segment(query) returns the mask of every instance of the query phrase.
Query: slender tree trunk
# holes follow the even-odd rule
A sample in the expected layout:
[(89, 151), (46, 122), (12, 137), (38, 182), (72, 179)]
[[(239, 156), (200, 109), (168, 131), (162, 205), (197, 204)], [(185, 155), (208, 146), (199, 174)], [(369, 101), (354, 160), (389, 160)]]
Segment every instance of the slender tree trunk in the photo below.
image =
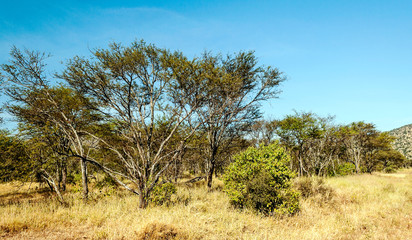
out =
[(303, 170), (304, 170), (303, 161), (300, 150), (298, 155), (299, 165), (299, 175), (300, 177), (303, 176), (304, 172)]
[(81, 167), (82, 177), (83, 195), (83, 200), (86, 201), (87, 201), (88, 197), (88, 185), (87, 168), (86, 161), (85, 159), (81, 159)]
[(52, 193), (54, 190), (58, 196), (58, 200), (63, 204), (65, 203), (62, 195), (60, 190), (57, 185), (54, 179), (45, 171), (43, 171), (42, 176), (44, 178), (51, 189)]
[(210, 163), (210, 165), (207, 177), (207, 187), (210, 189), (212, 186), (212, 182), (213, 174), (215, 167), (215, 163), (214, 161)]
[(52, 187), (53, 185), (54, 190), (58, 196), (60, 202), (64, 204), (65, 203), (61, 193), (58, 187), (53, 180), (51, 180), (47, 179), (47, 183), (48, 181), (50, 185), (51, 184)]
[(215, 157), (216, 158), (217, 149), (213, 149), (211, 153), (211, 155), (209, 161), (209, 168), (207, 176), (207, 186), (210, 190), (212, 186), (212, 184), (213, 174), (215, 170), (216, 161)]
[(67, 166), (66, 162), (63, 162), (62, 169), (62, 186), (61, 190), (64, 191), (66, 191), (67, 174)]
[(48, 179), (44, 177), (48, 186), (49, 186), (51, 192), (55, 191), (54, 190)]
[(354, 151), (354, 161), (356, 172), (358, 175), (360, 172), (360, 155), (359, 151), (355, 151), (357, 152)]
[(61, 161), (58, 160), (57, 164), (56, 165), (56, 172), (57, 182), (57, 186), (59, 189), (59, 190), (61, 189), (62, 175)]

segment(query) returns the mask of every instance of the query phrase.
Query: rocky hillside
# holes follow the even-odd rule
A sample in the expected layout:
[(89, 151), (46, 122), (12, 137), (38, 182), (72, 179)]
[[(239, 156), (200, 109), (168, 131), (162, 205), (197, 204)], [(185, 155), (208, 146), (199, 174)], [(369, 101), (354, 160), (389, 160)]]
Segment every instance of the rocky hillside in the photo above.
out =
[(409, 124), (396, 129), (390, 131), (389, 133), (397, 138), (394, 143), (394, 148), (401, 152), (403, 154), (409, 159), (412, 159), (412, 124)]

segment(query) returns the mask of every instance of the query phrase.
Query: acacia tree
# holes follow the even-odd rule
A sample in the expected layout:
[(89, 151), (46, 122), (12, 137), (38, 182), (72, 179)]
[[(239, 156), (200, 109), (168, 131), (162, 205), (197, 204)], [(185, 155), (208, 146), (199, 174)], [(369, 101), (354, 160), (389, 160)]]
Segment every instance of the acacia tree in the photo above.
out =
[(320, 134), (312, 138), (308, 139), (305, 145), (306, 151), (306, 159), (305, 163), (307, 170), (310, 174), (315, 174), (319, 176), (328, 174), (329, 170), (335, 171), (335, 162), (338, 158), (341, 151), (341, 142), (338, 136), (337, 132), (338, 128), (331, 126), (326, 123), (332, 119), (326, 118), (320, 118), (321, 123), (322, 123), (321, 127)]
[(341, 128), (340, 133), (346, 151), (347, 161), (354, 164), (356, 172), (359, 173), (363, 171), (369, 172), (369, 173), (375, 170), (382, 170), (386, 168), (393, 169), (401, 166), (404, 159), (400, 153), (392, 148), (392, 143), (395, 139), (386, 132), (379, 132), (372, 123), (359, 122), (355, 122)]
[(61, 203), (65, 203), (62, 193), (65, 189), (65, 179), (63, 182), (61, 177), (63, 174), (65, 168), (61, 166), (66, 164), (64, 158), (56, 152), (54, 151), (52, 146), (56, 144), (55, 142), (50, 142), (44, 139), (44, 136), (36, 136), (29, 139), (25, 141), (27, 154), (29, 158), (32, 163), (31, 177), (35, 177), (39, 180), (44, 180), (49, 186), (51, 191), (53, 191), (58, 195), (58, 199)]
[(208, 142), (207, 150), (208, 154), (208, 161), (207, 186), (211, 189), (213, 175), (216, 166), (217, 156), (224, 143), (231, 143), (231, 140), (249, 131), (251, 126), (261, 115), (259, 108), (261, 102), (269, 99), (276, 98), (279, 93), (278, 87), (284, 78), (280, 72), (275, 68), (258, 66), (258, 62), (253, 52), (241, 52), (233, 56), (228, 56), (225, 58), (220, 55), (215, 56), (208, 53), (204, 54), (202, 60), (202, 69), (203, 73), (202, 78), (203, 94), (206, 99), (206, 103), (200, 108), (196, 110), (198, 116), (203, 125), (203, 130), (206, 134)]
[(308, 112), (295, 112), (295, 115), (287, 115), (283, 120), (279, 121), (276, 132), (279, 137), (283, 145), (290, 151), (292, 156), (291, 167), (292, 169), (296, 169), (299, 175), (302, 176), (309, 173), (307, 161), (308, 152), (311, 148), (309, 143), (315, 139), (321, 138), (322, 132), (322, 125), (320, 119), (314, 113)]
[(24, 124), (29, 124), (40, 129), (47, 125), (59, 130), (63, 137), (69, 141), (71, 155), (79, 159), (81, 167), (83, 190), (83, 197), (86, 201), (88, 197), (87, 163), (88, 155), (88, 149), (86, 135), (82, 132), (100, 120), (99, 114), (94, 110), (93, 103), (70, 89), (62, 86), (56, 87), (52, 87), (50, 83), (51, 77), (46, 74), (46, 68), (45, 59), (49, 56), (39, 52), (26, 50), (22, 51), (13, 46), (10, 54), (11, 58), (10, 63), (1, 65), (4, 74), (4, 78), (7, 80), (6, 93), (12, 100), (12, 103), (7, 106), (8, 111)]
[(260, 120), (255, 123), (251, 128), (251, 132), (250, 134), (253, 141), (257, 148), (260, 144), (268, 145), (273, 142), (274, 139), (275, 141), (277, 128), (278, 128), (279, 120)]
[[(61, 157), (57, 155), (55, 151), (52, 151), (53, 146), (57, 147), (59, 139), (54, 137), (41, 135), (31, 136), (29, 139), (27, 134), (16, 136), (9, 136), (4, 132), (0, 132), (0, 152), (2, 152), (0, 159), (0, 181), (23, 180), (21, 181), (35, 180), (40, 181), (44, 180), (49, 186), (52, 191), (56, 192), (59, 201), (64, 203), (63, 197), (60, 191), (64, 191), (65, 180), (59, 177), (60, 175), (64, 175), (61, 166), (64, 164)], [(53, 141), (43, 141), (47, 138)], [(26, 129), (25, 132), (29, 129), (25, 124)], [(30, 129), (37, 132), (33, 127)]]
[[(130, 189), (139, 196), (139, 208), (146, 208), (150, 194), (164, 172), (183, 148), (184, 144), (195, 131), (200, 123), (195, 124), (184, 132), (180, 131), (180, 141), (175, 148), (168, 147), (184, 121), (189, 121), (195, 111), (202, 103), (202, 98), (199, 90), (201, 82), (199, 82), (200, 71), (196, 61), (190, 61), (179, 52), (171, 52), (140, 41), (132, 43), (128, 48), (114, 42), (108, 49), (99, 49), (92, 51), (93, 58), (88, 59), (76, 57), (69, 62), (65, 71), (59, 77), (65, 80), (80, 94), (98, 103), (97, 109), (104, 114), (106, 120), (111, 122), (114, 126), (112, 130), (118, 140), (114, 142), (104, 136), (88, 133), (92, 137), (99, 140), (104, 146), (115, 154), (126, 170), (120, 175), (136, 184), (137, 190)], [(162, 131), (158, 131), (157, 124), (162, 121)]]
[(353, 163), (355, 167), (356, 173), (360, 173), (362, 164), (366, 159), (368, 154), (366, 153), (370, 150), (373, 150), (372, 139), (376, 138), (379, 134), (375, 128), (373, 124), (369, 123), (359, 122), (354, 122), (347, 126), (344, 126), (341, 131), (344, 135), (344, 145), (346, 149), (349, 162)]

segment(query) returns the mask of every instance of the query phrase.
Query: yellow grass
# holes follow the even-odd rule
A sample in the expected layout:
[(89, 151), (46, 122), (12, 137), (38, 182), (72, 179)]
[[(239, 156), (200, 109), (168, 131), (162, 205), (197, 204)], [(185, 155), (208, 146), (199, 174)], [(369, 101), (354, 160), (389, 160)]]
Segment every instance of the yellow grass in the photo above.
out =
[[(93, 192), (90, 202), (85, 205), (80, 199), (80, 194), (69, 193), (64, 196), (69, 201), (69, 206), (63, 206), (46, 194), (30, 193), (32, 197), (42, 197), (42, 200), (24, 201), (24, 196), (13, 199), (14, 186), (7, 184), (0, 185), (0, 238), (9, 239), (142, 239), (149, 239), (151, 232), (158, 232), (157, 239), (167, 239), (173, 237), (177, 239), (412, 239), (412, 169), (396, 173), (397, 175), (388, 174), (358, 175), (327, 179), (326, 183), (336, 191), (332, 200), (326, 202), (318, 195), (302, 201), (302, 211), (296, 216), (279, 218), (261, 216), (247, 210), (241, 211), (232, 208), (224, 193), (220, 191), (221, 182), (217, 182), (214, 191), (208, 193), (204, 187), (180, 187), (175, 201), (179, 202), (171, 207), (152, 207), (142, 210), (137, 208), (137, 197), (125, 192)], [(401, 174), (405, 177), (393, 177)]]

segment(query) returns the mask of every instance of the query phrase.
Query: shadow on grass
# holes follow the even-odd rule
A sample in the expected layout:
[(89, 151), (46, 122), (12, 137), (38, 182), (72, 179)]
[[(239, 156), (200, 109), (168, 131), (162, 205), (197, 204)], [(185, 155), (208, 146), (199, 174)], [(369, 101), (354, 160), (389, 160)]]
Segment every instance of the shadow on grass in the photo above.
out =
[(15, 191), (2, 194), (0, 194), (0, 206), (14, 205), (24, 203), (34, 203), (47, 199), (51, 198), (53, 194), (48, 188), (40, 188), (40, 189), (25, 191)]

